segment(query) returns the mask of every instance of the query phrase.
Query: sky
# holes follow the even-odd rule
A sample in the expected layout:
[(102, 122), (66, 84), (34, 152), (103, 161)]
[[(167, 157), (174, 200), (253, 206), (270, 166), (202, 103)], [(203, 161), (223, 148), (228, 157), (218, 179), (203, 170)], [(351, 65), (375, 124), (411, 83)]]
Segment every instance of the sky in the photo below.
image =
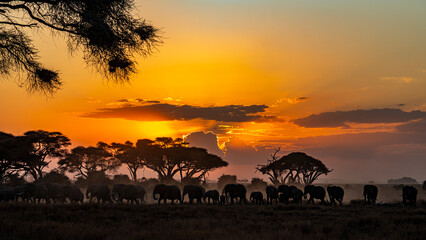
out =
[[(214, 180), (222, 174), (235, 174), (240, 179), (267, 178), (254, 170), (256, 165), (265, 163), (274, 149), (280, 147), (282, 156), (294, 151), (302, 151), (324, 162), (333, 171), (320, 180), (331, 182), (384, 182), (388, 179), (406, 176), (422, 181), (426, 180), (426, 46), (426, 2), (421, 0), (405, 1), (386, 0), (366, 1), (323, 0), (319, 1), (303, 0), (136, 0), (136, 13), (160, 29), (164, 42), (152, 56), (138, 59), (138, 71), (126, 85), (109, 82), (85, 64), (80, 53), (69, 54), (64, 37), (51, 35), (49, 31), (40, 30), (33, 34), (35, 44), (40, 50), (41, 61), (48, 67), (58, 69), (65, 84), (52, 98), (25, 92), (13, 78), (0, 80), (0, 131), (19, 135), (29, 130), (39, 129), (62, 132), (72, 140), (73, 146), (95, 144), (99, 141), (120, 142), (165, 136), (184, 137), (194, 146), (204, 147), (228, 161), (230, 166), (211, 173), (210, 178)], [(146, 169), (140, 176), (154, 176)]]

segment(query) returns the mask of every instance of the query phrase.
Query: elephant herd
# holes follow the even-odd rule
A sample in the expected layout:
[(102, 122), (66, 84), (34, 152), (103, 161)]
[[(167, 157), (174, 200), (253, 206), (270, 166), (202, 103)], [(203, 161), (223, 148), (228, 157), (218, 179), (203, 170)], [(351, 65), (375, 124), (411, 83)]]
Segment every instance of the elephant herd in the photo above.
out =
[[(21, 199), (22, 201), (38, 203), (42, 202), (49, 203), (83, 203), (85, 197), (89, 203), (94, 201), (104, 204), (117, 202), (121, 203), (125, 200), (129, 204), (139, 204), (145, 201), (146, 191), (142, 186), (126, 184), (116, 184), (110, 189), (108, 185), (104, 184), (93, 184), (88, 186), (84, 195), (80, 188), (74, 185), (64, 185), (56, 183), (28, 183), (22, 186), (18, 186), (12, 189), (0, 186), (0, 202), (17, 201)], [(178, 202), (182, 204), (187, 196), (190, 204), (194, 203), (223, 204), (230, 203), (231, 205), (237, 202), (241, 204), (245, 204), (249, 203), (259, 205), (265, 204), (265, 200), (262, 192), (258, 191), (251, 192), (249, 200), (246, 198), (247, 190), (245, 186), (241, 184), (227, 184), (223, 189), (221, 194), (216, 190), (205, 191), (204, 187), (197, 185), (187, 185), (183, 187), (183, 192), (178, 186), (172, 185), (158, 184), (153, 188), (152, 197), (159, 205), (162, 201), (165, 205), (169, 199), (172, 203)], [(303, 191), (294, 186), (284, 185), (277, 186), (266, 186), (266, 203), (271, 204), (281, 202), (287, 204), (291, 202), (297, 204), (301, 204), (303, 198), (308, 199), (307, 203), (315, 204), (315, 200), (319, 200), (321, 204), (325, 204), (325, 200), (328, 194), (329, 201), (331, 205), (342, 205), (344, 194), (343, 188), (336, 186), (328, 186), (326, 189), (320, 186), (306, 185)], [(402, 191), (403, 205), (415, 206), (418, 192), (416, 188), (411, 186), (403, 186)], [(365, 204), (375, 204), (378, 194), (378, 190), (377, 186), (371, 185), (364, 185), (363, 194)]]

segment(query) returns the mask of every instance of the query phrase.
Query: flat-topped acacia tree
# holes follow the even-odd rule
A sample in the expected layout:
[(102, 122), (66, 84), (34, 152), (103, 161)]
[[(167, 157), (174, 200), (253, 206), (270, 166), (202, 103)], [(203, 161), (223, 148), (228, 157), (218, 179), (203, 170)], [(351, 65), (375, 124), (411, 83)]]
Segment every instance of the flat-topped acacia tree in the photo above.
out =
[(276, 149), (274, 154), (271, 155), (272, 159), (268, 160), (266, 165), (259, 165), (255, 168), (262, 173), (268, 175), (271, 182), (276, 185), (278, 184), (291, 183), (299, 183), (305, 185), (309, 185), (313, 183), (318, 177), (322, 175), (326, 175), (332, 171), (327, 168), (325, 164), (321, 161), (310, 156), (305, 153), (301, 152), (294, 152), (287, 155), (279, 158), (277, 154), (280, 150), (280, 148)]
[(161, 40), (158, 35), (158, 29), (133, 14), (135, 8), (133, 0), (29, 0), (25, 1), (11, 0), (4, 1), (0, 0), (0, 75), (7, 75), (18, 73), (20, 83), (31, 92), (53, 93), (61, 87), (62, 83), (57, 70), (46, 68), (39, 60), (37, 50), (28, 34), (38, 28), (50, 29), (55, 35), (59, 34), (66, 37), (70, 52), (83, 51), (83, 57), (87, 64), (94, 67), (107, 78), (119, 81), (128, 81), (130, 74), (135, 72), (135, 55), (149, 55)]

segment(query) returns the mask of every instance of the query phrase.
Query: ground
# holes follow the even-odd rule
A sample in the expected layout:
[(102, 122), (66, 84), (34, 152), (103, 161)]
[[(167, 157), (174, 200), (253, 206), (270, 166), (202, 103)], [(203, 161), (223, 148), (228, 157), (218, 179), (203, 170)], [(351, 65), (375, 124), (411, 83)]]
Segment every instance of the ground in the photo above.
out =
[(424, 203), (419, 203), (417, 207), (404, 207), (399, 204), (394, 204), (378, 206), (368, 206), (357, 204), (333, 207), (329, 206), (283, 205), (262, 206), (244, 205), (224, 206), (202, 205), (159, 205), (154, 204), (135, 206), (125, 205), (99, 206), (94, 204), (74, 205), (39, 205), (20, 203), (2, 203), (0, 207), (0, 239), (151, 239), (245, 239), (397, 239), (423, 239), (426, 235), (426, 207)]

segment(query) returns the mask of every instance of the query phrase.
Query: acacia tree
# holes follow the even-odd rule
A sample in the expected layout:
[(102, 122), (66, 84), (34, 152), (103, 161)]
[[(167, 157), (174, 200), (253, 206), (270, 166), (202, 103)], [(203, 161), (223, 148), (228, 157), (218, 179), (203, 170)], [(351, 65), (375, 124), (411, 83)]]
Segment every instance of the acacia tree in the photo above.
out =
[(72, 144), (69, 139), (60, 132), (50, 132), (42, 130), (35, 131), (28, 131), (22, 136), (17, 136), (17, 148), (14, 154), (15, 162), (15, 168), (18, 169), (23, 170), (31, 175), (36, 180), (43, 177), (43, 171), (51, 162), (55, 158), (62, 158), (67, 152), (67, 147)]
[(140, 151), (140, 152), (145, 160), (145, 166), (150, 169), (157, 173), (160, 180), (164, 182), (172, 181), (174, 176), (181, 171), (181, 163), (176, 155), (176, 148), (183, 148), (188, 146), (188, 143), (184, 142), (183, 139), (179, 138), (174, 139), (169, 137), (160, 137), (155, 139), (152, 143), (143, 140), (139, 140), (136, 145), (138, 149), (146, 151)]
[(193, 147), (189, 148), (184, 148), (178, 149), (177, 155), (179, 156), (181, 164), (181, 181), (190, 181), (193, 179), (198, 180), (198, 181), (202, 179), (206, 182), (206, 176), (209, 172), (219, 168), (228, 166), (228, 163), (218, 156), (213, 154), (209, 154), (206, 149), (202, 148)]
[(14, 162), (15, 164), (14, 150), (15, 150), (17, 146), (15, 137), (13, 135), (2, 132), (0, 132), (0, 183), (4, 182), (6, 178), (7, 178), (15, 173), (15, 169)]
[(112, 171), (119, 167), (122, 164), (114, 158), (112, 154), (108, 151), (106, 143), (99, 142), (96, 147), (91, 146), (87, 147), (79, 146), (72, 149), (65, 157), (61, 159), (58, 163), (60, 169), (72, 173), (77, 173), (78, 176), (88, 177), (90, 173)]
[[(295, 182), (300, 183), (306, 185), (312, 184), (320, 175), (327, 174), (332, 171), (327, 168), (321, 161), (301, 152), (294, 152), (280, 158), (276, 160), (270, 161), (265, 165), (258, 165), (257, 168), (259, 171), (270, 176), (270, 180), (275, 184), (278, 181), (282, 183), (288, 183)], [(274, 175), (277, 174), (277, 177)]]
[(142, 140), (139, 140), (138, 143), (139, 148), (136, 147), (132, 142), (128, 141), (123, 144), (121, 143), (112, 143), (108, 148), (112, 149), (113, 155), (116, 159), (126, 166), (129, 171), (131, 177), (133, 181), (137, 182), (137, 174), (138, 170), (143, 169), (145, 163), (146, 155), (143, 148), (147, 145), (150, 145), (153, 141), (146, 139)]
[(279, 153), (280, 149), (281, 148), (276, 148), (273, 154), (271, 154), (271, 159), (268, 159), (266, 165), (258, 165), (256, 168), (256, 170), (262, 172), (260, 173), (268, 175), (270, 181), (275, 185), (277, 185), (281, 183), (282, 182), (284, 182), (282, 178), (283, 170), (279, 168), (273, 168), (267, 167), (276, 162), (279, 160), (279, 156), (277, 154)]
[(181, 181), (202, 180), (200, 179), (205, 178), (209, 171), (229, 165), (218, 156), (208, 153), (206, 149), (193, 147), (188, 147), (188, 143), (184, 142), (184, 140), (180, 138), (173, 139), (164, 137), (162, 138), (158, 138), (154, 141), (144, 140), (139, 140), (136, 145), (141, 157), (144, 161), (145, 166), (158, 174), (160, 181), (172, 181), (174, 176), (179, 173)]
[(0, 74), (6, 75), (10, 73), (19, 72), (25, 73), (26, 77), (21, 80), (28, 90), (49, 93), (56, 91), (62, 84), (57, 71), (46, 68), (39, 60), (36, 47), (32, 43), (32, 41), (26, 32), (38, 28), (50, 29), (53, 33), (61, 35), (67, 38), (70, 52), (82, 50), (84, 59), (88, 65), (93, 66), (106, 77), (118, 80), (128, 80), (130, 74), (135, 72), (135, 54), (148, 56), (161, 40), (157, 34), (158, 30), (144, 20), (132, 14), (135, 8), (133, 0), (12, 0), (0, 1)]

